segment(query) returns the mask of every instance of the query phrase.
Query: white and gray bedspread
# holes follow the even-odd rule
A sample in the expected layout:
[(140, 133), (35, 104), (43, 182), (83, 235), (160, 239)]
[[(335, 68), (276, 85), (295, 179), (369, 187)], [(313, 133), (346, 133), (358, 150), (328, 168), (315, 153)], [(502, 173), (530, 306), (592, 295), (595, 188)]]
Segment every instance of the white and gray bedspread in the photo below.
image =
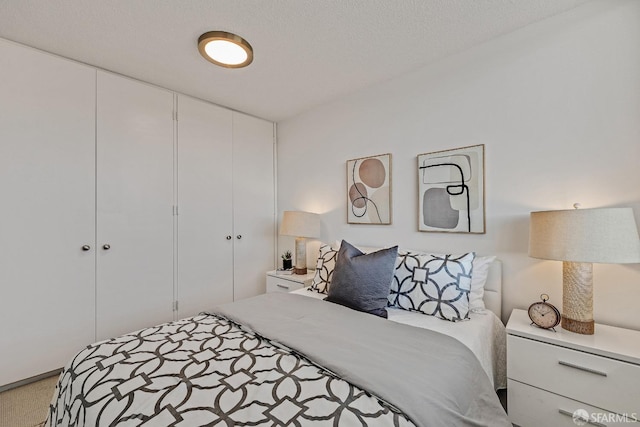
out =
[(66, 366), (60, 376), (47, 421), (47, 426), (205, 426), (339, 425), (344, 426), (510, 426), (487, 376), (470, 350), (456, 340), (436, 332), (409, 327), (333, 304), (297, 295), (272, 293), (217, 307), (212, 313), (168, 323), (91, 345), (79, 352)]

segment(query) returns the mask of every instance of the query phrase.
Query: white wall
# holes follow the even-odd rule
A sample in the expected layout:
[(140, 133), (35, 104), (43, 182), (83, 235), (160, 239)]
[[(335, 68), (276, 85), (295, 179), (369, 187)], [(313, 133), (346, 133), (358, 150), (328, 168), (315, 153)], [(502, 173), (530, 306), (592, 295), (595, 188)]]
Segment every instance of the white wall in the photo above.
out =
[[(504, 293), (503, 308), (505, 320), (514, 307), (525, 308), (544, 292), (561, 309), (561, 262), (535, 260), (527, 256), (529, 212), (533, 210), (568, 209), (577, 201), (584, 207), (631, 206), (640, 224), (640, 0), (590, 1), (579, 8), (496, 39), (405, 76), (373, 87), (278, 124), (278, 210), (306, 210), (322, 214), (322, 241), (344, 238), (354, 243), (371, 246), (398, 244), (402, 247), (445, 252), (475, 251), (481, 254), (496, 254), (504, 261)], [(480, 143), (485, 144), (486, 192), (486, 235), (473, 235), (417, 232), (417, 154)], [(393, 154), (393, 224), (389, 226), (350, 225), (346, 223), (346, 160), (389, 152)], [(640, 265), (594, 265), (595, 297), (595, 320), (600, 322), (640, 329)], [(280, 237), (279, 252), (293, 248), (293, 239)]]

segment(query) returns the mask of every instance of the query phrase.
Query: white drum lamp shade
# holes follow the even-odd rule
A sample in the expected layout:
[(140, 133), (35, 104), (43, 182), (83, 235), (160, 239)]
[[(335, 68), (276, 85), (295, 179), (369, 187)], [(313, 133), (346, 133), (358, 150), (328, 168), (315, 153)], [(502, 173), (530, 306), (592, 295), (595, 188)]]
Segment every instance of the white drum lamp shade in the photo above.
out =
[(583, 334), (594, 334), (592, 263), (640, 263), (640, 240), (633, 213), (632, 208), (600, 208), (534, 212), (530, 213), (529, 256), (542, 259), (563, 261), (563, 300), (562, 327), (567, 330)]
[(320, 217), (318, 214), (299, 211), (284, 211), (280, 228), (280, 235), (296, 236), (295, 245), (295, 254), (296, 252), (294, 274), (307, 274), (306, 259), (306, 243), (305, 238), (315, 238), (320, 236)]

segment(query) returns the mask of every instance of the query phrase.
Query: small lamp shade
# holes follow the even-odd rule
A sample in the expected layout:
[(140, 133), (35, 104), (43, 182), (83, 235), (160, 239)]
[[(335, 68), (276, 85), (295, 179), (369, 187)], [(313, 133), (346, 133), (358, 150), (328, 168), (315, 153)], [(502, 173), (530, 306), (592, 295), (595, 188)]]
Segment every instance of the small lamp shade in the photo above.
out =
[(543, 259), (563, 261), (563, 302), (562, 327), (567, 330), (582, 334), (594, 334), (593, 307), (593, 284), (592, 263), (640, 263), (640, 240), (631, 208), (601, 208), (535, 212), (530, 213), (529, 256)]
[(296, 256), (294, 273), (299, 274), (307, 274), (306, 261), (306, 245), (305, 238), (314, 238), (320, 236), (320, 216), (317, 214), (299, 211), (284, 211), (280, 228), (280, 235), (296, 236), (295, 245)]
[(312, 238), (319, 237), (320, 233), (320, 220), (318, 214), (299, 211), (284, 211), (280, 230), (280, 234), (290, 236)]

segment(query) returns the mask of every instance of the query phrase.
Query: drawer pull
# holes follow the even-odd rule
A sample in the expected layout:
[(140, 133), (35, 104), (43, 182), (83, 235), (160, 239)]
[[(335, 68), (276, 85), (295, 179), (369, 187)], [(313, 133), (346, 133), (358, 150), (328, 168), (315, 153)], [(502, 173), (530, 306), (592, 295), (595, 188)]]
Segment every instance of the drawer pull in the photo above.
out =
[(284, 289), (289, 289), (289, 286), (281, 284), (277, 284), (277, 287)]
[(589, 368), (577, 365), (567, 362), (561, 361), (561, 360), (557, 362), (561, 365), (569, 367), (587, 372), (605, 377), (607, 377), (607, 373)]
[[(579, 420), (583, 421), (587, 424), (592, 425), (598, 427), (607, 427), (606, 425), (598, 422), (587, 420), (583, 418), (579, 418)], [(558, 409), (559, 414), (565, 415), (572, 418), (574, 417), (574, 413), (568, 411), (563, 409)], [(578, 420), (574, 419), (574, 423)]]

